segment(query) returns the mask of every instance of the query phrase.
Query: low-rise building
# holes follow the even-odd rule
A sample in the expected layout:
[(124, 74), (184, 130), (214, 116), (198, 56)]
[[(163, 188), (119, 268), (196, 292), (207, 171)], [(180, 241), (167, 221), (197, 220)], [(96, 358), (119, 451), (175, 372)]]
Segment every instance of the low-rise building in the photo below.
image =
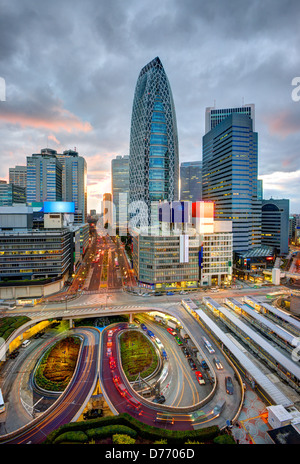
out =
[[(148, 233), (133, 233), (133, 266), (140, 285), (154, 289), (182, 289), (215, 284), (219, 285), (231, 282), (232, 266), (232, 223), (228, 221), (222, 221), (214, 222), (214, 208), (212, 202), (197, 202), (193, 204), (193, 213), (188, 202), (172, 202), (170, 206), (170, 214), (166, 212), (167, 204), (163, 203), (162, 208), (164, 216), (160, 215), (160, 226), (156, 229), (151, 228)], [(176, 203), (182, 205), (182, 210), (178, 210)], [(188, 209), (184, 212), (186, 204)], [(193, 217), (192, 223), (188, 222)]]

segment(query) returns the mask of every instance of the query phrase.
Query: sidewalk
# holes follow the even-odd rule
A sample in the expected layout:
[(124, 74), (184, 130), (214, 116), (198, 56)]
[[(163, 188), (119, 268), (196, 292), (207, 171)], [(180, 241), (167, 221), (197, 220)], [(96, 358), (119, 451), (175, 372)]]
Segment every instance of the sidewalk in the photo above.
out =
[(233, 436), (237, 443), (242, 444), (271, 444), (272, 442), (267, 433), (271, 428), (268, 423), (266, 406), (259, 398), (255, 392), (248, 385), (245, 394), (245, 399), (243, 407), (237, 423), (233, 427), (231, 430)]

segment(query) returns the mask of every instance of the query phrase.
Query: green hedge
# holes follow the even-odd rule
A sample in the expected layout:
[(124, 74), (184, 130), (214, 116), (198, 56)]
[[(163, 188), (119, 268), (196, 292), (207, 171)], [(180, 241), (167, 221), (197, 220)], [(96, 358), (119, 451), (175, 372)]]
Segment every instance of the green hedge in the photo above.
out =
[(0, 321), (0, 337), (6, 340), (15, 330), (31, 319), (25, 316), (16, 316), (14, 317), (3, 317)]
[(183, 444), (188, 440), (195, 440), (203, 442), (211, 441), (220, 434), (219, 426), (212, 426), (197, 430), (183, 431), (170, 430), (144, 424), (132, 417), (128, 413), (124, 413), (117, 416), (112, 416), (95, 419), (88, 421), (74, 422), (64, 425), (50, 433), (44, 442), (46, 444), (54, 443), (57, 437), (66, 432), (73, 431), (81, 431), (88, 434), (88, 430), (96, 429), (103, 427), (117, 425), (122, 426), (120, 425), (126, 426), (136, 431), (141, 438), (153, 441), (164, 439), (167, 439), (169, 445), (178, 443)]
[(99, 439), (109, 437), (113, 435), (114, 434), (120, 434), (124, 435), (125, 434), (133, 438), (137, 437), (137, 431), (127, 426), (123, 425), (115, 424), (117, 425), (111, 425), (102, 427), (94, 428), (86, 430), (86, 433), (89, 438), (94, 439), (98, 438)]
[(236, 443), (233, 437), (227, 434), (223, 434), (225, 435), (221, 435), (214, 438), (213, 442), (216, 444), (236, 444)]
[(84, 432), (80, 431), (69, 431), (71, 432), (66, 432), (58, 436), (53, 443), (58, 444), (63, 442), (65, 443), (69, 442), (76, 443), (84, 443), (88, 442), (89, 438), (88, 437)]

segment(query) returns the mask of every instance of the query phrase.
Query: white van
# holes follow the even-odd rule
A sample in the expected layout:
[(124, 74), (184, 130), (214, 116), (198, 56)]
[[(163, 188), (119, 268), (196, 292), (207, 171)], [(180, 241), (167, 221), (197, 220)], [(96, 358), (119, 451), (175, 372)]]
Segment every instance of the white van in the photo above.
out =
[(22, 347), (27, 347), (31, 342), (32, 341), (28, 339), (26, 340), (22, 343)]

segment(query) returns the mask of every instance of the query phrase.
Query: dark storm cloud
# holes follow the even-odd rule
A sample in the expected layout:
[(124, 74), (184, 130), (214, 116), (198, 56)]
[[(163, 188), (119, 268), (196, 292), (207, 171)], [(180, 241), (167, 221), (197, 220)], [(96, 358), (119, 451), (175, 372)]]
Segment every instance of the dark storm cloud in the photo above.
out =
[[(87, 159), (91, 197), (100, 197), (94, 186), (98, 179), (100, 189), (110, 189), (109, 171), (111, 159), (117, 154), (128, 154), (132, 103), (136, 81), (141, 68), (156, 56), (160, 56), (170, 81), (176, 108), (181, 159), (189, 160), (201, 159), (205, 108), (215, 103), (217, 107), (236, 106), (245, 103), (256, 103), (256, 129), (259, 135), (259, 175), (265, 178), (265, 187), (272, 191), (272, 172), (286, 180), (281, 186), (280, 195), (288, 197), (290, 181), (297, 182), (299, 169), (300, 105), (291, 99), (293, 77), (300, 75), (299, 42), (300, 20), (300, 4), (296, 1), (218, 1), (180, 0), (126, 1), (117, 0), (59, 1), (13, 0), (9, 2), (0, 1), (0, 76), (5, 77), (7, 88), (7, 102), (0, 102), (0, 155), (5, 161), (1, 164), (0, 177), (7, 177), (9, 166), (25, 163), (25, 157), (47, 145), (59, 150), (76, 147)], [(300, 212), (295, 188), (291, 192), (293, 209)]]

